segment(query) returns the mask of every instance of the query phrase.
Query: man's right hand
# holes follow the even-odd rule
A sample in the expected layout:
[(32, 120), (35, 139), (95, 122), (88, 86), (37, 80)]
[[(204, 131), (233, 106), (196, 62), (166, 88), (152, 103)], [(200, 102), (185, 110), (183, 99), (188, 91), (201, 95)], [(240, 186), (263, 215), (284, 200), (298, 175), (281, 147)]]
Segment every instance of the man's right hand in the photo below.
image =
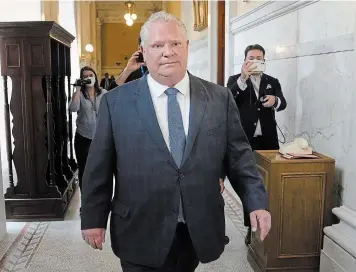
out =
[(252, 73), (252, 70), (256, 68), (256, 66), (253, 62), (249, 61), (245, 61), (242, 66), (241, 71), (241, 79), (245, 81), (249, 78)]
[(132, 72), (138, 69), (143, 65), (144, 65), (144, 62), (140, 63), (137, 62), (137, 59), (139, 56), (140, 51), (136, 51), (131, 57), (128, 61), (126, 68), (129, 72)]
[(85, 240), (87, 244), (89, 244), (92, 248), (102, 250), (102, 245), (105, 241), (105, 229), (103, 228), (97, 228), (93, 229), (90, 229), (82, 230), (82, 236), (83, 240)]

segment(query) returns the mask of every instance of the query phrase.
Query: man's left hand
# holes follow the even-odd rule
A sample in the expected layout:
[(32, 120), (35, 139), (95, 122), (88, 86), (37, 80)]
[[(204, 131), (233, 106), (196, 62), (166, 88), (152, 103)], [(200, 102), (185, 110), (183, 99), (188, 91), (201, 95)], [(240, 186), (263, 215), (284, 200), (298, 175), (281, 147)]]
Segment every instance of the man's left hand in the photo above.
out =
[(272, 95), (266, 95), (263, 101), (264, 102), (263, 105), (265, 107), (271, 107), (275, 104), (276, 100), (276, 97)]
[(251, 228), (252, 232), (256, 232), (258, 227), (260, 228), (260, 238), (262, 242), (265, 239), (269, 232), (271, 228), (271, 216), (269, 212), (265, 210), (257, 210), (250, 213), (250, 218)]

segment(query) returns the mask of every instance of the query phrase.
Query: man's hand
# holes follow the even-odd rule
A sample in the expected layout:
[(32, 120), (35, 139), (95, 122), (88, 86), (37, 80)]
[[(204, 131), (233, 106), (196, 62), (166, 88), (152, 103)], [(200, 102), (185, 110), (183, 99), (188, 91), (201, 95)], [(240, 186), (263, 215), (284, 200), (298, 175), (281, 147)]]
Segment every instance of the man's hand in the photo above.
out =
[(126, 68), (129, 72), (132, 72), (138, 69), (143, 65), (144, 65), (144, 62), (140, 63), (137, 62), (137, 58), (139, 57), (140, 51), (136, 51), (131, 57), (128, 61)]
[(266, 95), (263, 101), (265, 103), (261, 104), (265, 107), (271, 107), (275, 104), (276, 100), (276, 97), (272, 95)]
[(220, 188), (220, 193), (223, 193), (224, 189), (225, 189), (224, 184), (224, 180), (220, 178), (219, 180)]
[(105, 241), (105, 229), (103, 228), (97, 228), (93, 229), (90, 229), (82, 230), (82, 236), (83, 240), (85, 240), (87, 244), (89, 244), (92, 248), (102, 250), (102, 245)]
[(250, 218), (251, 228), (252, 232), (256, 232), (258, 227), (260, 228), (260, 238), (262, 242), (265, 239), (269, 232), (271, 228), (271, 216), (269, 212), (265, 210), (257, 210), (250, 213)]
[(256, 66), (253, 62), (247, 61), (243, 63), (241, 70), (241, 79), (245, 81), (249, 78), (252, 73), (252, 70), (256, 68)]

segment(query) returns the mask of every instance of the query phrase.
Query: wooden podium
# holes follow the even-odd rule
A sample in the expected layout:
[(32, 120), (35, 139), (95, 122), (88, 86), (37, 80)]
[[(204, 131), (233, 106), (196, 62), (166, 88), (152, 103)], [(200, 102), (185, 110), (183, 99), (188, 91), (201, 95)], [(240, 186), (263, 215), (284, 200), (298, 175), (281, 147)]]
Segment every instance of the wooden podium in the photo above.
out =
[(250, 252), (262, 271), (291, 271), (296, 272), (319, 271), (320, 253), (322, 246), (323, 227), (331, 225), (332, 210), (332, 190), (335, 168), (335, 160), (318, 153), (313, 153), (320, 158), (314, 159), (295, 159), (291, 160), (282, 158), (277, 151), (256, 151), (255, 155), (258, 168), (263, 177), (268, 196), (269, 210), (272, 217), (272, 228), (266, 240), (262, 243), (259, 238), (259, 232), (253, 233), (251, 239)]
[(0, 56), (1, 74), (4, 84), (3, 94), (4, 98), (5, 126), (9, 185), (5, 194), (6, 216), (8, 220), (30, 221), (35, 220), (63, 220), (68, 207), (77, 187), (77, 165), (73, 155), (73, 148), (72, 117), (68, 109), (71, 92), (70, 78), (71, 74), (71, 67), (70, 46), (74, 39), (72, 35), (55, 22), (39, 21), (41, 22), (0, 22)]

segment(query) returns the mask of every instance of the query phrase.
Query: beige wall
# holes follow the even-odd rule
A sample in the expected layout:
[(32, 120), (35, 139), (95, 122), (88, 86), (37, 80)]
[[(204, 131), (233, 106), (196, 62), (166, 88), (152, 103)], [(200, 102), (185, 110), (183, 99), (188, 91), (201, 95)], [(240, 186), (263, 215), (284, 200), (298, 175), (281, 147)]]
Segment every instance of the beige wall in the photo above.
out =
[(168, 1), (164, 4), (166, 5), (166, 10), (167, 12), (172, 14), (178, 18), (180, 19), (181, 17), (181, 2), (183, 1)]
[(193, 5), (193, 0), (183, 0), (185, 1), (181, 1), (181, 19), (186, 26), (187, 30), (188, 38), (191, 41), (198, 40), (208, 35), (208, 30), (207, 28), (202, 31), (198, 32), (199, 31), (194, 31), (193, 27), (194, 27)]
[[(138, 38), (140, 30), (142, 23), (135, 23), (130, 27), (123, 23), (108, 23), (102, 25), (101, 41), (102, 59), (102, 69), (101, 74), (107, 72), (111, 75), (117, 76), (122, 69), (126, 66), (127, 60), (125, 60), (125, 55), (127, 55), (129, 59), (133, 53), (137, 50), (138, 46)], [(120, 66), (116, 65), (116, 62), (120, 62), (122, 64)]]

